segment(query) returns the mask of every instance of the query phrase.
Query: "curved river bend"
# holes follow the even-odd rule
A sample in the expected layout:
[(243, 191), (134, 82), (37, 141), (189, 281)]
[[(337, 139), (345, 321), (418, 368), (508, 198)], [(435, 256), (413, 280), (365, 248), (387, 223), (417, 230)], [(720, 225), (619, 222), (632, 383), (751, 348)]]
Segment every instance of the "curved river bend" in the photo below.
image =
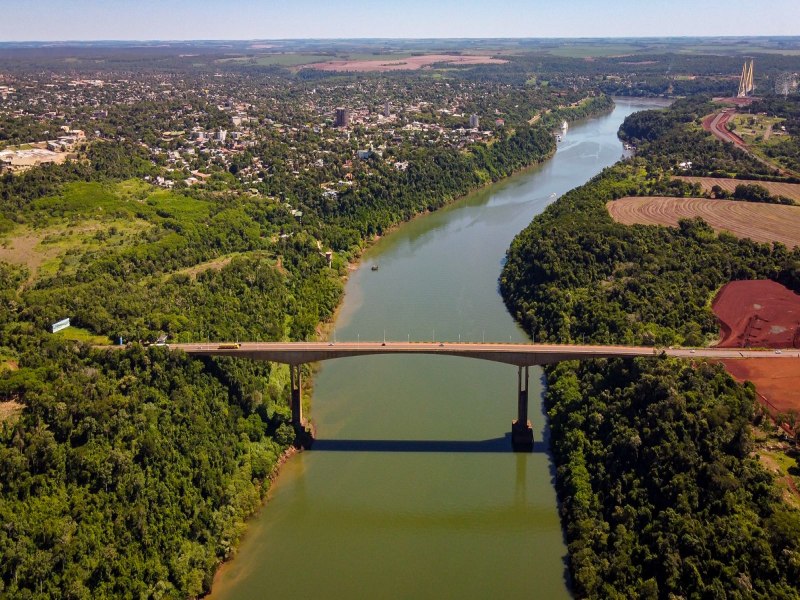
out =
[[(214, 600), (262, 598), (432, 598), (569, 598), (564, 562), (566, 551), (559, 519), (541, 403), (540, 370), (531, 372), (531, 414), (536, 442), (533, 454), (513, 454), (506, 436), (516, 412), (516, 368), (463, 358), (382, 356), (343, 359), (325, 364), (316, 378), (312, 414), (319, 437), (312, 450), (296, 456), (285, 465), (270, 494), (269, 504), (251, 523), (236, 558), (223, 568), (214, 585)], [(394, 340), (523, 341), (527, 339), (506, 310), (496, 287), (505, 253), (515, 235), (559, 195), (582, 184), (621, 157), (622, 146), (615, 134), (623, 119), (634, 111), (655, 106), (651, 102), (618, 99), (613, 113), (572, 126), (551, 161), (474, 194), (442, 210), (406, 224), (371, 248), (349, 280), (335, 335), (340, 340)]]

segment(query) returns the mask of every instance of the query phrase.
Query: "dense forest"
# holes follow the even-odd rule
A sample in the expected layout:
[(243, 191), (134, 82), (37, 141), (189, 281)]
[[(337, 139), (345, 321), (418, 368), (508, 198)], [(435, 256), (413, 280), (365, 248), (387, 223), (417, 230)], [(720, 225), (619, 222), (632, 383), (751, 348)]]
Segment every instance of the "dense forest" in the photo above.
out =
[(561, 505), (569, 547), (569, 563), (576, 595), (582, 598), (798, 598), (800, 577), (800, 515), (779, 497), (768, 474), (751, 454), (750, 421), (755, 403), (755, 391), (735, 384), (720, 365), (690, 365), (676, 361), (636, 359), (560, 365), (547, 370), (548, 388), (546, 396)]
[[(0, 396), (24, 407), (0, 427), (0, 596), (18, 598), (194, 597), (208, 591), (216, 568), (235, 548), (246, 518), (258, 507), (268, 487), (268, 477), (296, 436), (289, 423), (286, 369), (265, 364), (217, 359), (200, 361), (142, 344), (166, 333), (170, 339), (226, 339), (296, 340), (315, 337), (320, 323), (330, 319), (340, 299), (347, 261), (355, 258), (371, 236), (424, 210), (434, 210), (464, 193), (544, 159), (554, 151), (553, 137), (544, 124), (503, 133), (493, 145), (474, 144), (465, 151), (434, 147), (411, 157), (407, 171), (389, 170), (374, 159), (369, 185), (321, 203), (318, 184), (310, 181), (305, 195), (301, 183), (291, 190), (303, 217), (281, 200), (245, 190), (230, 173), (214, 173), (203, 190), (161, 191), (141, 180), (159, 171), (135, 143), (104, 141), (87, 145), (78, 161), (40, 167), (0, 179), (0, 209), (3, 233), (41, 236), (43, 246), (67, 249), (54, 261), (33, 267), (0, 264)], [(46, 332), (51, 323), (68, 314), (84, 340), (131, 342), (124, 348), (102, 350)], [(577, 117), (612, 107), (610, 99), (602, 96), (557, 117)], [(328, 266), (322, 247), (336, 251), (332, 268)]]
[(204, 364), (161, 348), (103, 352), (71, 349), (46, 338), (28, 335), (21, 369), (2, 381), (3, 388), (19, 395), (26, 408), (17, 424), (2, 423), (0, 457), (0, 596), (12, 598), (188, 597), (207, 591), (218, 562), (230, 554), (243, 532), (242, 521), (259, 506), (268, 486), (262, 484), (295, 436), (280, 396), (265, 402), (259, 389), (239, 389), (245, 381), (258, 386), (269, 368), (255, 364)]
[[(787, 508), (776, 492), (769, 476), (752, 456), (751, 422), (755, 396), (752, 388), (736, 385), (719, 365), (693, 365), (662, 359), (561, 364), (547, 369), (547, 405), (557, 474), (557, 485), (569, 548), (569, 567), (577, 595), (589, 598), (749, 597), (762, 598), (797, 598), (800, 593), (800, 512)], [(605, 202), (662, 188), (679, 150), (696, 157), (687, 141), (695, 138), (738, 171), (752, 166), (716, 141), (691, 132), (697, 117), (705, 111), (703, 101), (688, 100), (667, 111), (633, 114), (621, 128), (625, 134), (642, 142), (638, 158), (612, 167), (584, 186), (566, 194), (533, 221), (513, 243), (500, 281), (504, 299), (517, 320), (538, 340), (631, 343), (650, 345), (703, 344), (714, 337), (718, 329), (710, 307), (710, 300), (722, 284), (735, 279), (772, 278), (800, 291), (800, 252), (717, 234), (701, 220), (683, 221), (679, 227), (625, 226), (611, 220)]]

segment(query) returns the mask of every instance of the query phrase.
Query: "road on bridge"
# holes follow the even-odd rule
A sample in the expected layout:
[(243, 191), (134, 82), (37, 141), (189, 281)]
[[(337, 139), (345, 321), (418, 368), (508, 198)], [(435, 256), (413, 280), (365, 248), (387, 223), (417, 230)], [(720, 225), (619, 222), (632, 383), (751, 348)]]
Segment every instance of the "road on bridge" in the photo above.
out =
[(800, 350), (794, 349), (776, 350), (762, 350), (727, 348), (668, 348), (633, 346), (606, 345), (526, 344), (498, 343), (438, 342), (361, 342), (227, 342), (170, 344), (169, 348), (182, 350), (191, 355), (231, 356), (276, 362), (294, 365), (346, 357), (386, 354), (420, 354), (467, 357), (522, 366), (546, 365), (566, 360), (583, 360), (601, 358), (616, 358), (666, 355), (675, 358), (707, 358), (716, 359), (771, 358), (777, 359), (789, 357), (800, 358)]

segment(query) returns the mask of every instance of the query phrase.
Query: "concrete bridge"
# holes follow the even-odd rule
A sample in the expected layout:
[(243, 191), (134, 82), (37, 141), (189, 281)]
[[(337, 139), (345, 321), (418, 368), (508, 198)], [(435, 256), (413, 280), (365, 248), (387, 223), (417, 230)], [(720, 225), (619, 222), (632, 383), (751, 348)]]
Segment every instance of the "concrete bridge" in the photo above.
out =
[(297, 431), (305, 428), (301, 402), (302, 383), (300, 366), (305, 363), (359, 356), (387, 354), (417, 354), (464, 357), (503, 363), (518, 366), (518, 416), (512, 423), (512, 444), (515, 450), (531, 450), (533, 446), (533, 431), (528, 416), (528, 397), (529, 367), (552, 364), (567, 360), (583, 360), (605, 358), (623, 358), (664, 356), (688, 359), (701, 358), (720, 359), (767, 358), (779, 360), (785, 358), (800, 358), (800, 349), (764, 350), (713, 348), (666, 348), (602, 345), (422, 342), (269, 342), (260, 343), (211, 342), (205, 343), (170, 344), (170, 349), (179, 349), (193, 356), (228, 356), (289, 364), (291, 376), (291, 399), (292, 421)]

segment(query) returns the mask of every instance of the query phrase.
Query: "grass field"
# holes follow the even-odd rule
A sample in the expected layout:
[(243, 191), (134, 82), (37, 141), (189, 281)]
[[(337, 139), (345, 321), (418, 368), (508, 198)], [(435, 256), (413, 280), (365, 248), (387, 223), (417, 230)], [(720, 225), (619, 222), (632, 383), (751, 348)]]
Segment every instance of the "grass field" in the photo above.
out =
[(94, 345), (111, 345), (111, 340), (105, 336), (97, 336), (86, 330), (78, 327), (71, 326), (52, 335), (54, 335), (68, 340), (72, 340)]
[(84, 220), (97, 219), (132, 218), (138, 216), (147, 219), (159, 217), (197, 220), (208, 216), (211, 206), (206, 202), (198, 200), (167, 190), (156, 188), (144, 182), (134, 181), (125, 181), (117, 184), (106, 184), (94, 182), (79, 182), (67, 184), (59, 195), (38, 199), (32, 203), (32, 208), (40, 212), (42, 218), (41, 222), (47, 223), (65, 217)]
[(22, 412), (24, 408), (23, 404), (13, 401), (2, 401), (0, 404), (0, 423), (5, 422), (14, 422)]
[(606, 206), (614, 220), (627, 225), (635, 224), (677, 226), (680, 220), (700, 217), (716, 231), (720, 232), (727, 231), (739, 238), (749, 238), (759, 242), (779, 242), (791, 248), (800, 245), (800, 207), (697, 198), (651, 197), (629, 197), (607, 202)]
[(146, 221), (135, 219), (116, 219), (101, 221), (94, 220), (84, 221), (76, 224), (67, 222), (36, 230), (32, 229), (28, 226), (19, 226), (1, 238), (0, 245), (0, 261), (27, 267), (30, 273), (31, 280), (55, 275), (59, 272), (74, 273), (79, 267), (81, 259), (86, 254), (111, 246), (122, 245), (129, 242), (131, 237), (151, 226)]
[(797, 451), (784, 441), (784, 437), (773, 434), (770, 439), (762, 441), (757, 439), (757, 448), (756, 452), (760, 461), (768, 471), (772, 472), (786, 502), (795, 508), (800, 508), (800, 495), (797, 490), (800, 486), (800, 470), (798, 466)]
[(194, 279), (201, 273), (211, 270), (218, 271), (225, 267), (235, 258), (242, 255), (242, 253), (236, 252), (219, 257), (212, 260), (179, 270), (173, 273), (165, 274), (164, 277), (167, 278), (175, 274), (184, 274), (189, 276)]
[(676, 48), (678, 53), (724, 55), (751, 55), (755, 53), (777, 54), (781, 55), (794, 56), (800, 55), (800, 49), (794, 48), (790, 48), (784, 49), (765, 46), (761, 47), (756, 43), (749, 42), (745, 44), (711, 44), (689, 45)]
[(240, 64), (246, 64), (250, 63), (261, 66), (275, 66), (292, 67), (299, 66), (332, 60), (336, 58), (332, 55), (287, 53), (285, 54), (268, 54), (253, 56), (246, 56), (221, 59), (215, 62), (223, 64), (227, 63)]
[(210, 215), (210, 204), (167, 190), (156, 188), (142, 181), (131, 180), (113, 184), (89, 183), (74, 183), (66, 185), (58, 196), (39, 199), (32, 204), (35, 211), (35, 225), (17, 225), (0, 237), (0, 261), (27, 266), (31, 281), (60, 274), (72, 274), (78, 269), (87, 255), (120, 248), (138, 243), (139, 234), (169, 219), (180, 221), (184, 226), (205, 221)]
[(335, 57), (327, 55), (285, 54), (277, 54), (273, 55), (266, 55), (258, 57), (255, 62), (261, 66), (278, 66), (291, 67), (322, 62), (329, 60)]
[(85, 215), (89, 218), (106, 215), (126, 216), (130, 211), (118, 212), (120, 205), (119, 199), (110, 186), (99, 183), (76, 182), (65, 185), (63, 193), (56, 196), (43, 198), (36, 200), (32, 203), (32, 209), (58, 214), (75, 213)]
[(562, 45), (557, 48), (548, 49), (548, 53), (557, 56), (567, 58), (578, 58), (607, 57), (639, 53), (647, 49), (639, 45), (627, 44), (576, 44), (574, 45)]
[(738, 135), (749, 145), (757, 143), (768, 139), (772, 131), (773, 127), (778, 126), (785, 119), (760, 115), (736, 114), (731, 120), (732, 128), (729, 124), (729, 129)]

